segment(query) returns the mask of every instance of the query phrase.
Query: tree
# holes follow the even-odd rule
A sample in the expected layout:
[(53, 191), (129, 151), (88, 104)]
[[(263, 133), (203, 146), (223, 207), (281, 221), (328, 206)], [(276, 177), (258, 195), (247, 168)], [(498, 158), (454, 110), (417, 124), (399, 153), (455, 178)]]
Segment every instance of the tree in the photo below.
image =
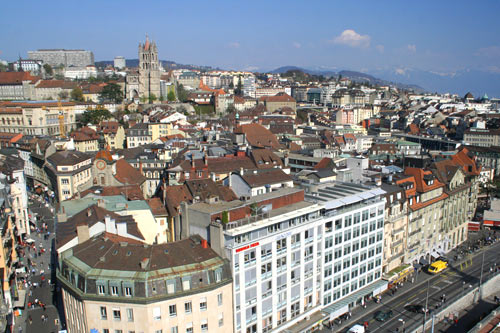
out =
[(6, 72), (8, 68), (9, 67), (5, 64), (1, 62), (0, 63), (0, 72)]
[(123, 100), (123, 93), (121, 88), (118, 84), (114, 83), (110, 83), (103, 87), (103, 88), (99, 96), (101, 100), (106, 101), (111, 101), (117, 103), (121, 103)]
[(76, 87), (71, 91), (70, 95), (72, 100), (77, 101), (84, 101), (83, 94), (83, 92), (81, 88), (80, 87)]
[(149, 95), (149, 101), (150, 105), (152, 103), (158, 99), (156, 95), (152, 93)]
[(167, 96), (168, 101), (172, 102), (175, 101), (176, 97), (175, 99), (175, 94), (173, 90), (170, 90)]
[(185, 89), (182, 84), (179, 84), (177, 88), (177, 96), (179, 100), (179, 101), (183, 102), (187, 101), (188, 97), (188, 93)]
[(59, 99), (64, 100), (68, 99), (68, 97), (69, 95), (67, 91), (64, 90), (62, 91), (58, 94)]
[(82, 115), (79, 121), (81, 126), (84, 126), (90, 123), (95, 125), (100, 123), (101, 121), (112, 118), (112, 115), (110, 111), (106, 109), (101, 106), (97, 107), (99, 108), (93, 109), (87, 109)]
[(159, 100), (161, 102), (165, 101), (165, 96), (164, 95), (160, 95)]
[(54, 75), (53, 74), (53, 71), (52, 67), (48, 64), (44, 64), (43, 67), (45, 71), (46, 74), (50, 76)]

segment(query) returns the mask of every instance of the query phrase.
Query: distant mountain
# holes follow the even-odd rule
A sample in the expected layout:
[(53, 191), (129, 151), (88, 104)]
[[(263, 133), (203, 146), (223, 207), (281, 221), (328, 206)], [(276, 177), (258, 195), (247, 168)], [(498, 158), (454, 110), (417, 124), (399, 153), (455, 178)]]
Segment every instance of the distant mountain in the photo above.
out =
[[(166, 60), (160, 60), (161, 65), (168, 70), (173, 69), (185, 69), (208, 70), (216, 70), (219, 68), (215, 68), (208, 66), (202, 66), (186, 64), (179, 64), (175, 62)], [(139, 59), (126, 59), (126, 66), (130, 68), (139, 67)], [(105, 60), (103, 61), (96, 61), (95, 64), (98, 67), (105, 67), (109, 65), (113, 65), (114, 62), (109, 60)]]
[(296, 66), (283, 66), (269, 72), (272, 73), (281, 74), (293, 70), (299, 70), (305, 73), (312, 75), (322, 75), (326, 77), (336, 77), (340, 75), (349, 79), (355, 82), (367, 82), (371, 84), (378, 85), (392, 85), (399, 88), (404, 89), (410, 89), (418, 92), (422, 92), (425, 90), (423, 88), (417, 85), (409, 83), (401, 83), (401, 81), (393, 80), (385, 80), (377, 78), (369, 74), (364, 73), (355, 71), (343, 70), (336, 72), (329, 70), (318, 70), (301, 68)]
[(370, 74), (380, 77), (386, 80), (407, 83), (413, 83), (423, 87), (428, 91), (442, 93), (456, 93), (463, 97), (469, 90), (476, 98), (486, 93), (490, 97), (500, 97), (500, 73), (476, 70), (464, 70), (453, 72), (441, 72), (426, 71), (408, 68), (396, 68), (398, 69), (380, 70), (369, 71)]

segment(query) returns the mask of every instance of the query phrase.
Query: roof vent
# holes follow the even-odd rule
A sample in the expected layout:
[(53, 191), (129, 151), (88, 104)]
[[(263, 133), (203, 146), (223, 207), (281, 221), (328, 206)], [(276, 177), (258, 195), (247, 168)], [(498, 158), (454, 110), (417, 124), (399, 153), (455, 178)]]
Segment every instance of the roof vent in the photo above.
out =
[(102, 256), (99, 258), (100, 262), (105, 262), (105, 258), (106, 257)]
[(126, 254), (126, 256), (131, 256), (132, 252), (130, 251), (129, 250)]
[(165, 254), (168, 254), (169, 252), (168, 248), (167, 250), (166, 248), (164, 251)]
[(123, 247), (125, 247), (129, 244), (126, 242), (120, 242), (120, 246)]

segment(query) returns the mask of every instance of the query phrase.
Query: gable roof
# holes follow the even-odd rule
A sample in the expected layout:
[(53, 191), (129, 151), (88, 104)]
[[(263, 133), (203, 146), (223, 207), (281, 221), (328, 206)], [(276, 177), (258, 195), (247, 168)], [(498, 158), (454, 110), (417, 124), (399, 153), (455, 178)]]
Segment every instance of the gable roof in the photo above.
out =
[(245, 173), (242, 177), (245, 182), (251, 187), (258, 187), (266, 185), (281, 183), (291, 181), (292, 177), (284, 172), (281, 168), (274, 168), (272, 169), (265, 169), (249, 173)]
[(278, 149), (282, 147), (273, 133), (261, 125), (259, 124), (253, 123), (251, 124), (246, 124), (242, 125), (235, 129), (234, 133), (239, 134), (245, 134), (247, 140), (249, 144), (255, 147), (270, 147), (274, 149)]
[(116, 173), (114, 176), (118, 181), (124, 184), (128, 184), (133, 185), (131, 184), (141, 185), (146, 181), (146, 177), (142, 175), (140, 171), (131, 166), (126, 160), (122, 158), (116, 161)]

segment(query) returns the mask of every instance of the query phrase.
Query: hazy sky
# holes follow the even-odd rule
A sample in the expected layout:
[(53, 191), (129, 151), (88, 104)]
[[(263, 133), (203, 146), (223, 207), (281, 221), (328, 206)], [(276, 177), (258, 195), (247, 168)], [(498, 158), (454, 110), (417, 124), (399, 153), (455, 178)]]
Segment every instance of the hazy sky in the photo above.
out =
[(157, 43), (161, 59), (182, 63), (217, 66), (227, 69), (265, 70), (287, 65), (340, 69), (367, 70), (406, 67), (437, 71), (450, 71), (469, 68), (500, 71), (500, 0), (484, 1), (360, 1), (330, 0), (316, 1), (150, 1), (106, 0), (68, 1), (6, 1), (0, 7), (0, 59), (15, 60), (18, 56), (27, 57), (27, 51), (42, 48), (81, 48), (93, 51), (96, 60), (111, 60), (118, 55), (136, 59), (138, 42), (144, 40), (146, 32)]

